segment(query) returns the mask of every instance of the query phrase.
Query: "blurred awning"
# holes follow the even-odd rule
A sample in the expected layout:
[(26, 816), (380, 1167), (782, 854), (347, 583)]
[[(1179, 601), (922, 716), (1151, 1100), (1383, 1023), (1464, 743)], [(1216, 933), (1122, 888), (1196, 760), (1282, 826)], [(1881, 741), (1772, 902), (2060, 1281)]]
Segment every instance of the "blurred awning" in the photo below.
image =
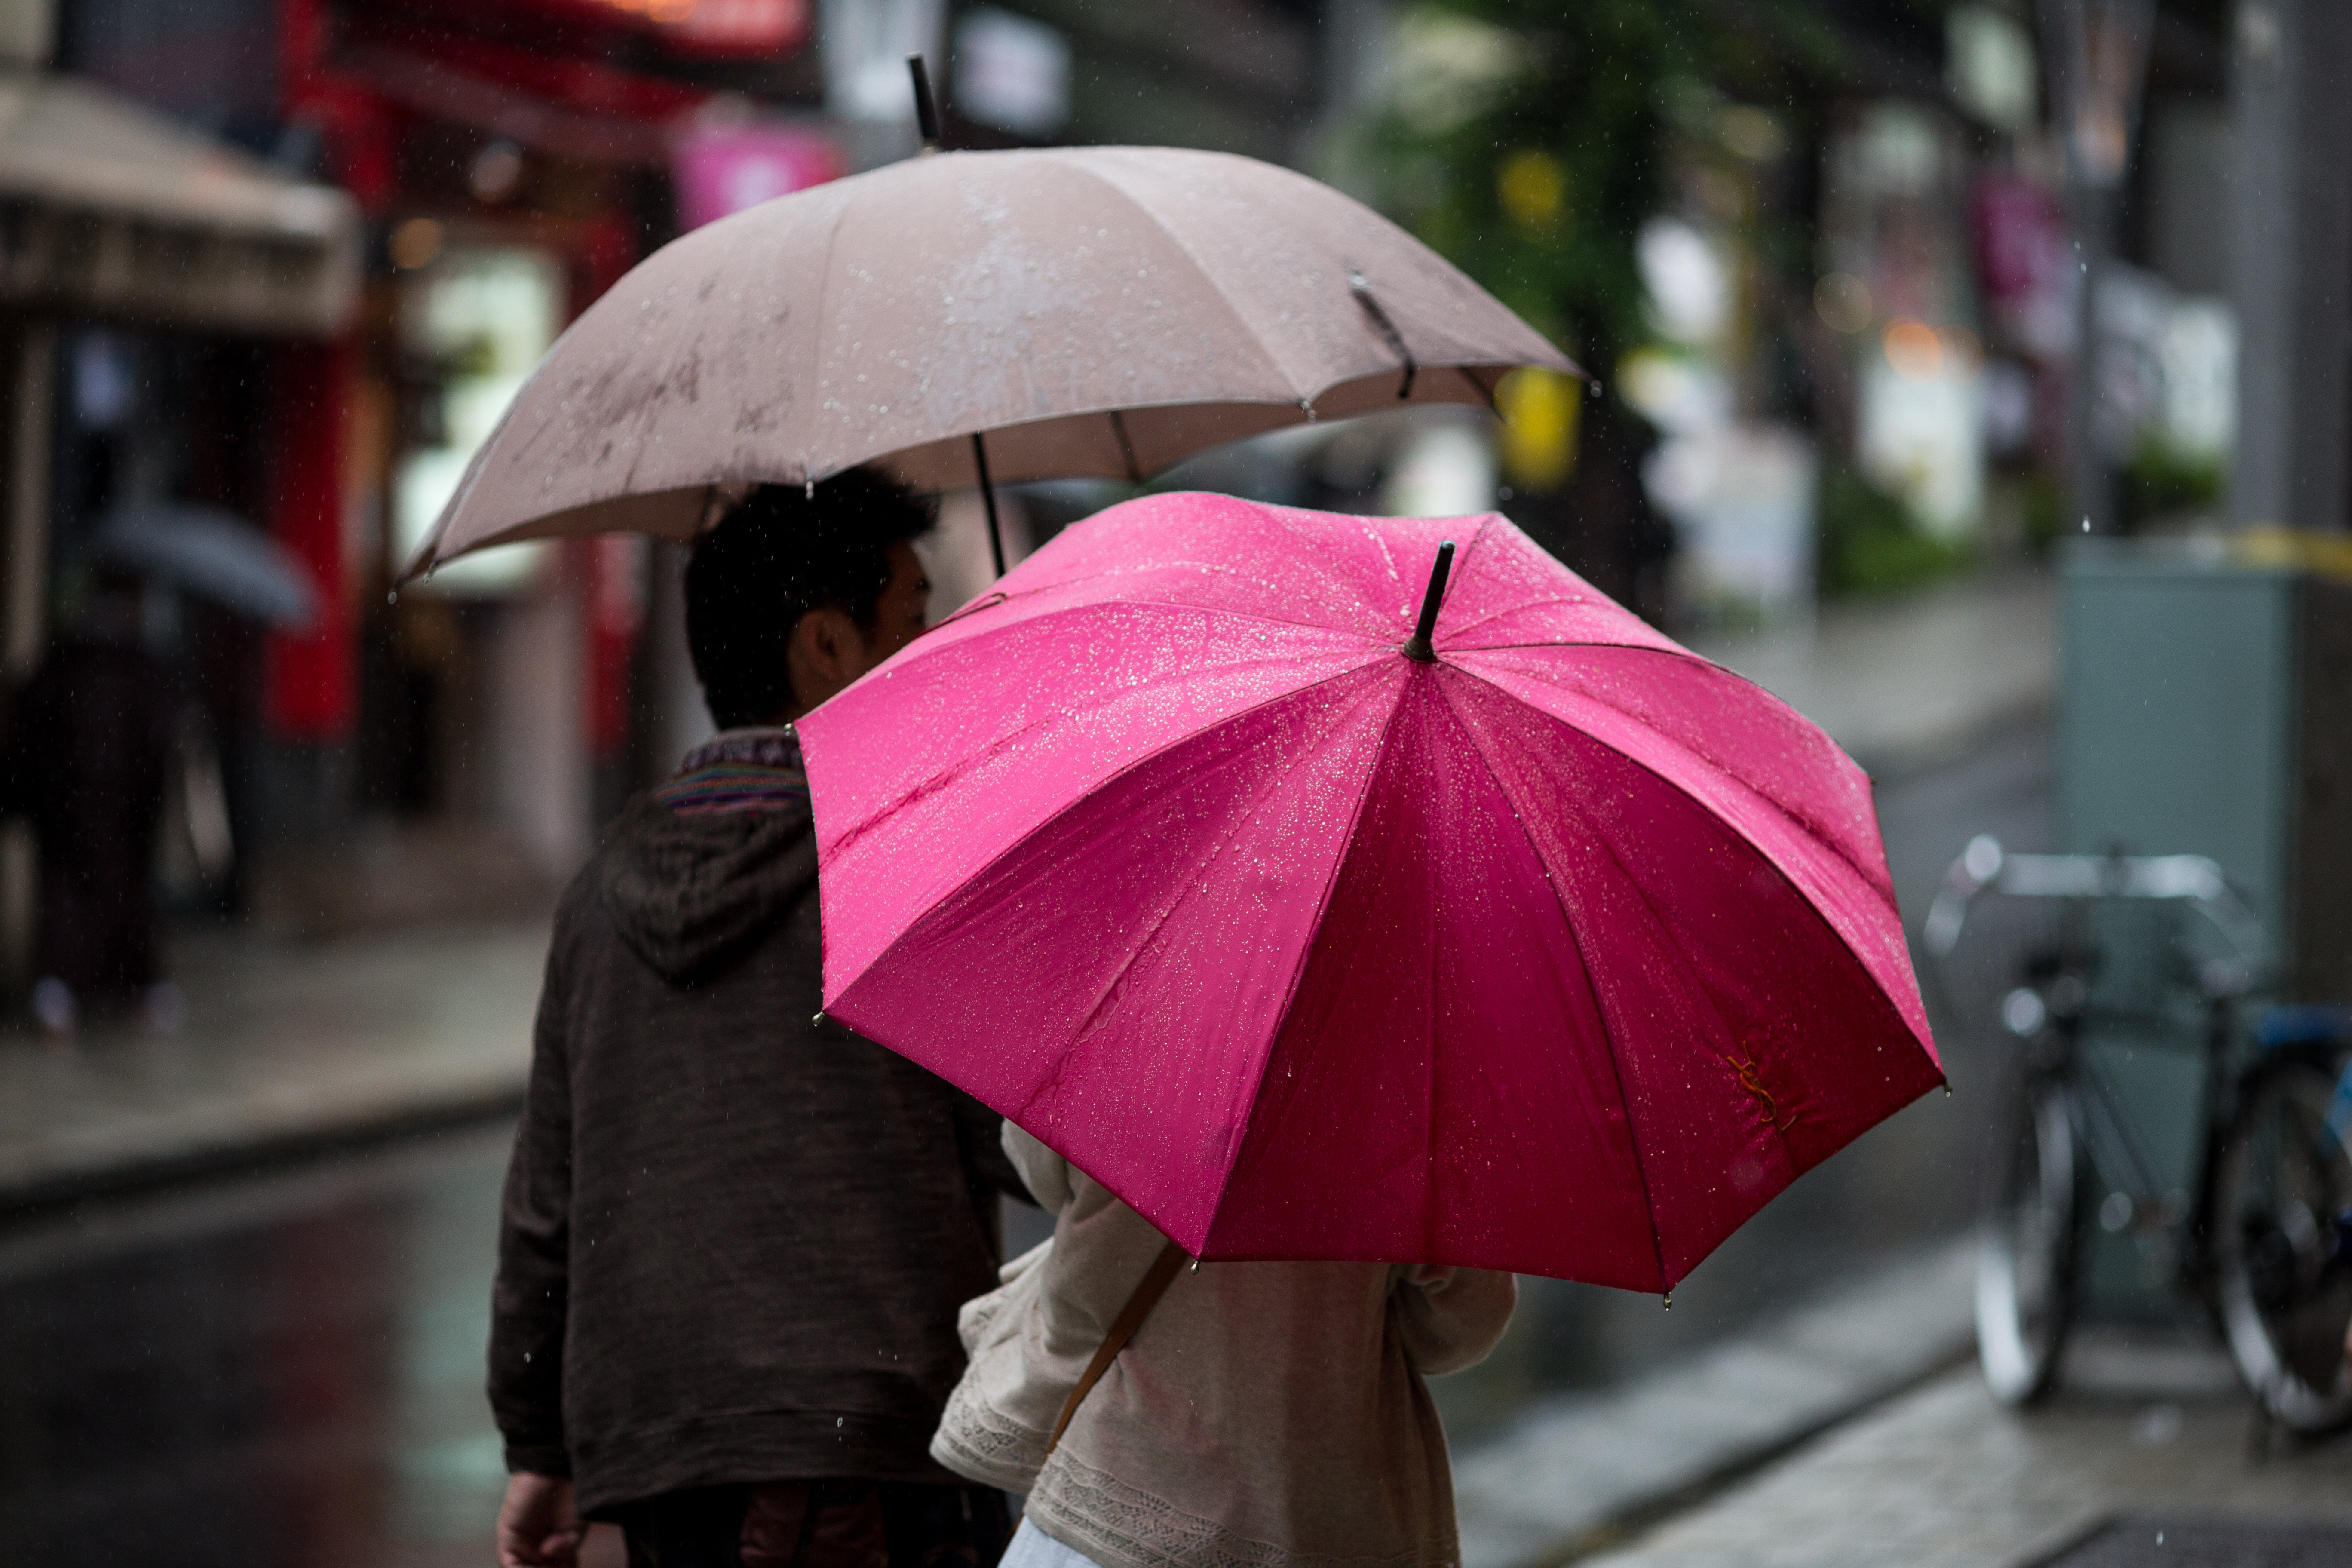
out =
[(298, 180), (115, 95), (69, 78), (26, 74), (0, 77), (0, 304), (131, 319), (200, 329), (324, 335), (341, 330), (356, 303), (362, 267), (362, 223), (355, 204), (339, 189)]

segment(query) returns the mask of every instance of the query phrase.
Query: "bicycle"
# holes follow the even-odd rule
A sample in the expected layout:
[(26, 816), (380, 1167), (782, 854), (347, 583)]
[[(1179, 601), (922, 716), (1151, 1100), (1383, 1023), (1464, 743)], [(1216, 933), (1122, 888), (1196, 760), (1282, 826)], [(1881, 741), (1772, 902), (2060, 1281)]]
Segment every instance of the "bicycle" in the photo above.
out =
[[(2135, 1237), (2159, 1276), (2212, 1313), (2242, 1379), (2273, 1420), (2299, 1432), (2321, 1432), (2352, 1420), (2345, 1347), (2352, 1296), (2352, 1013), (2331, 1007), (2256, 1008), (2271, 971), (2263, 931), (2212, 861), (2200, 857), (2021, 855), (1979, 837), (1948, 872), (1922, 933), (1945, 1010), (1960, 1027), (2008, 1036), (2020, 1044), (1978, 1229), (1975, 1304), (1979, 1363), (1990, 1390), (2005, 1404), (2027, 1405), (2050, 1392), (2075, 1313), (2086, 1223)], [(2101, 1058), (2110, 1048), (2192, 1043), (2200, 1054), (2202, 1122), (2186, 1185), (2171, 1185)]]

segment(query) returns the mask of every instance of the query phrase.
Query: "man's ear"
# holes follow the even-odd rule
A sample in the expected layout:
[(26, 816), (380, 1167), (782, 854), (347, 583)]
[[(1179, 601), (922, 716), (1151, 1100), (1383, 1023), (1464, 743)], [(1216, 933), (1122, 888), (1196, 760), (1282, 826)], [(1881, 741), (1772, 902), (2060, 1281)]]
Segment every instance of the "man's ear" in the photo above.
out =
[(794, 682), (803, 708), (813, 707), (846, 687), (861, 668), (864, 642), (849, 615), (835, 607), (822, 606), (806, 611), (794, 627), (792, 648)]

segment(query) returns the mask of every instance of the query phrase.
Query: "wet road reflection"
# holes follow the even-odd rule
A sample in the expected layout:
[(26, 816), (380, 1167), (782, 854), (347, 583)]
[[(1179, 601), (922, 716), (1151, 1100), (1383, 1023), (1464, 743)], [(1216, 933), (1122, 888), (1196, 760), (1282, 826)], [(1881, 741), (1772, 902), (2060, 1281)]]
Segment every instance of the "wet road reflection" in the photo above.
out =
[(0, 1237), (0, 1556), (48, 1568), (164, 1562), (194, 1568), (407, 1568), (484, 1563), (504, 1470), (481, 1391), (498, 1194), (510, 1129), (497, 1127), (424, 1141), (323, 1171), (243, 1181), (200, 1193), (99, 1206)]
[[(159, 1563), (195, 1568), (418, 1568), (487, 1563), (503, 1466), (481, 1389), (499, 1190), (510, 1128), (492, 1125), (310, 1169), (147, 1199), (94, 1204), (77, 1213), (0, 1231), (0, 1558), (50, 1568)], [(1988, 1064), (1947, 1052), (1958, 1095), (1926, 1099), (1798, 1184), (1685, 1282), (1669, 1314), (1652, 1298), (1533, 1280), (1505, 1344), (1486, 1366), (1436, 1385), (1455, 1443), (1473, 1444), (1545, 1392), (1605, 1385), (1700, 1345), (1867, 1265), (1965, 1226), (1988, 1096)], [(1981, 828), (2021, 847), (2049, 841), (2047, 747), (2031, 735), (1881, 793), (1881, 810), (1898, 890), (1915, 923), (1944, 865)]]

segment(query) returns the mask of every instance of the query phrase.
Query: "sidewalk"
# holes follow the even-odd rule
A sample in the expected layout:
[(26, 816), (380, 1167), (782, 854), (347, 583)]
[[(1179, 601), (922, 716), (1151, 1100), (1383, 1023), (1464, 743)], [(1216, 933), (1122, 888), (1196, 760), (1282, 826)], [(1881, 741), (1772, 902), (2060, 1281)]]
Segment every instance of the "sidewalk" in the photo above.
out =
[(530, 1026), (547, 938), (543, 921), (308, 942), (216, 931), (174, 942), (171, 967), (187, 994), (188, 1026), (168, 1037), (127, 1028), (92, 1032), (65, 1046), (20, 1031), (0, 1036), (0, 1214), (349, 1140), (519, 1108), (530, 1051)]
[(1456, 1489), (1463, 1568), (1530, 1568), (1574, 1560), (1618, 1539), (1641, 1521), (1664, 1517), (1700, 1493), (1759, 1468), (1808, 1439), (1955, 1363), (1971, 1346), (1969, 1248), (1947, 1244), (1838, 1282), (1821, 1296), (1652, 1373), (1600, 1392), (1551, 1396), (1525, 1412), (1502, 1433), (1456, 1457)]
[[(1674, 1521), (1626, 1549), (1587, 1560), (1595, 1568), (2006, 1568), (2166, 1563), (2265, 1568), (2352, 1562), (2352, 1439), (2299, 1449), (2282, 1439), (2258, 1454), (2251, 1405), (2237, 1392), (2195, 1395), (2063, 1394), (2046, 1410), (2019, 1414), (1994, 1405), (1972, 1366), (1957, 1370), (1829, 1434), (1768, 1473)], [(2261, 1551), (2263, 1528), (2286, 1540)], [(2170, 1526), (2169, 1552), (2157, 1538)]]
[(1927, 595), (1888, 603), (1831, 607), (1813, 624), (1756, 637), (1696, 638), (1694, 649), (1764, 686), (1820, 725), (1877, 779), (1915, 772), (1957, 757), (1992, 733), (2048, 712), (2054, 704), (2057, 661), (2055, 592), (2051, 578), (2036, 575), (1953, 585)]

